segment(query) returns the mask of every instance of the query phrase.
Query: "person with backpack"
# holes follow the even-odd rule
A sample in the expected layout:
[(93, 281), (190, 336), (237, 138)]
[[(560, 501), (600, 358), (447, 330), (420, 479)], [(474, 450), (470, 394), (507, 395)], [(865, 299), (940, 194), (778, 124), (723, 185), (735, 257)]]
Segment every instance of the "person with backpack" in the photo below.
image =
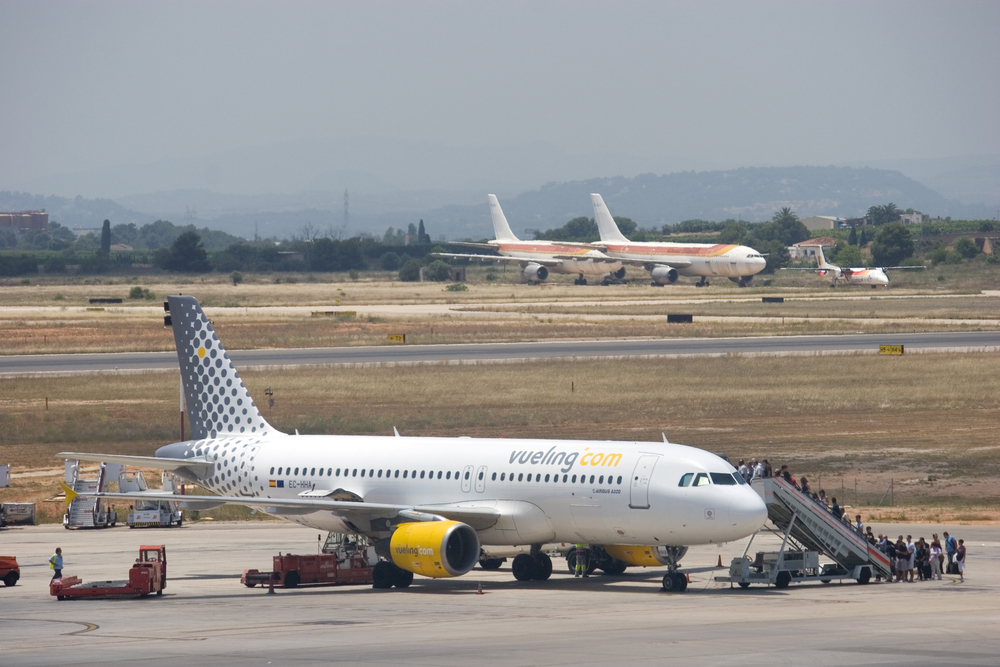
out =
[(957, 548), (956, 549), (956, 560), (958, 573), (960, 577), (960, 581), (964, 581), (964, 572), (967, 554), (963, 539), (959, 539)]
[(957, 573), (956, 572), (953, 564), (957, 548), (957, 542), (955, 536), (950, 536), (948, 532), (944, 532), (946, 554), (947, 554), (948, 563), (946, 573), (951, 574)]

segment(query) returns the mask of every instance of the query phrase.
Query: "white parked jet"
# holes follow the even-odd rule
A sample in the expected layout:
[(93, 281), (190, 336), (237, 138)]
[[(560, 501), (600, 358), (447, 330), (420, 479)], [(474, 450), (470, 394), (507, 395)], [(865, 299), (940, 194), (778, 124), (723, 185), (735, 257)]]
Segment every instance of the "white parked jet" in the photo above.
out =
[[(924, 269), (924, 266), (901, 266), (874, 268), (855, 267), (851, 268), (842, 268), (827, 262), (821, 246), (804, 246), (805, 247), (814, 247), (818, 267), (817, 274), (829, 278), (830, 286), (834, 288), (837, 284), (850, 285), (870, 285), (874, 290), (880, 286), (888, 287), (889, 279), (885, 271), (890, 270), (901, 270)], [(794, 267), (786, 267), (782, 270), (814, 270)]]
[(679, 276), (700, 276), (697, 286), (708, 285), (710, 277), (725, 277), (743, 287), (749, 284), (754, 275), (765, 269), (766, 260), (760, 253), (750, 247), (727, 244), (674, 243), (662, 242), (632, 242), (623, 236), (600, 195), (591, 194), (595, 218), (601, 238), (601, 243), (591, 244), (624, 264), (639, 266), (650, 272), (652, 284), (660, 286), (676, 282)]
[(489, 194), (488, 199), (496, 239), (485, 244), (458, 242), (452, 244), (497, 251), (497, 255), (442, 253), (432, 253), (433, 257), (511, 262), (520, 264), (527, 280), (531, 282), (542, 282), (547, 279), (549, 272), (579, 275), (574, 284), (587, 285), (586, 275), (595, 275), (606, 279), (610, 277), (623, 278), (625, 273), (622, 263), (593, 248), (587, 244), (546, 241), (522, 241), (513, 234), (495, 195)]
[[(666, 442), (510, 439), (317, 435), (289, 435), (275, 430), (259, 412), (197, 300), (190, 296), (169, 296), (166, 305), (174, 334), (193, 439), (160, 447), (152, 457), (63, 452), (61, 458), (96, 462), (101, 461), (168, 470), (218, 495), (186, 496), (186, 509), (206, 509), (228, 503), (245, 505), (320, 530), (362, 534), (374, 541), (381, 558), (374, 571), (375, 587), (409, 586), (415, 573), (432, 578), (464, 575), (481, 559), (481, 545), (533, 545), (530, 553), (519, 555), (511, 565), (517, 580), (548, 579), (553, 565), (540, 546), (552, 542), (583, 542), (603, 547), (608, 571), (630, 566), (667, 566), (662, 585), (669, 590), (684, 590), (687, 580), (676, 568), (688, 545), (733, 541), (758, 531), (768, 515), (763, 501), (726, 460), (702, 450)], [(82, 493), (78, 495), (115, 499), (176, 500), (177, 495), (148, 493)], [(68, 503), (77, 494), (64, 485)]]

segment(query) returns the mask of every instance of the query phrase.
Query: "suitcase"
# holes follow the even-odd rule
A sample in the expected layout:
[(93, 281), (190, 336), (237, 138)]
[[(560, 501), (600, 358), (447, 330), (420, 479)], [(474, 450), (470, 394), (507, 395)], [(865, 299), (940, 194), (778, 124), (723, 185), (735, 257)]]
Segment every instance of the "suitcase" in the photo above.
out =
[(958, 563), (954, 562), (947, 565), (947, 574), (951, 575), (955, 575), (959, 574)]

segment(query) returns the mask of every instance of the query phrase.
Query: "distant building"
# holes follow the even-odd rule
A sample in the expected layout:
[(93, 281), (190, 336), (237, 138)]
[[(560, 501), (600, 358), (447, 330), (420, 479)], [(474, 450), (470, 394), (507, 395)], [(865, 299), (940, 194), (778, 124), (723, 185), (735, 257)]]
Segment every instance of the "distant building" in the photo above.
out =
[(125, 244), (112, 244), (109, 249), (111, 251), (131, 251), (135, 249), (132, 246)]
[(917, 212), (910, 214), (900, 214), (900, 221), (904, 224), (918, 224), (922, 223), (923, 219), (923, 214)]
[(819, 237), (809, 239), (795, 244), (788, 249), (792, 262), (799, 262), (816, 257), (816, 246), (821, 246), (825, 251), (836, 246), (837, 240), (831, 237)]
[(838, 217), (828, 216), (813, 216), (801, 219), (806, 228), (812, 231), (824, 229), (833, 229), (848, 226), (846, 219)]
[(40, 229), (43, 230), (48, 230), (49, 216), (43, 209), (42, 211), (0, 212), (0, 228), (11, 229), (15, 231), (23, 231)]

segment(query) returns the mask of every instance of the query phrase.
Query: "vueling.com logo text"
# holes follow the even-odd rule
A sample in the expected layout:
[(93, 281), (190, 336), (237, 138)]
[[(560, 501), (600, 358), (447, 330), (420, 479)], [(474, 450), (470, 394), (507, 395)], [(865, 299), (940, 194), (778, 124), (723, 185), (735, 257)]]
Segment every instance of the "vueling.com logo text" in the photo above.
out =
[(590, 452), (586, 447), (581, 457), (581, 452), (556, 452), (553, 446), (548, 452), (536, 451), (513, 451), (508, 462), (513, 463), (536, 465), (560, 465), (565, 466), (559, 470), (564, 473), (569, 472), (579, 458), (580, 466), (618, 467), (622, 457), (621, 453)]

